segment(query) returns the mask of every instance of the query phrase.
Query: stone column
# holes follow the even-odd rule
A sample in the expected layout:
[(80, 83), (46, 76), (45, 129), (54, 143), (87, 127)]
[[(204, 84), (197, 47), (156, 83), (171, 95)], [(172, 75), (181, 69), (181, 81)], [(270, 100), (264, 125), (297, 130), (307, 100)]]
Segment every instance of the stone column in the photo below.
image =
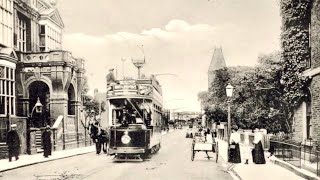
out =
[(62, 126), (63, 130), (62, 139), (62, 145), (64, 150), (65, 148), (65, 142), (67, 130), (67, 106), (68, 102), (66, 96), (67, 96), (66, 93), (59, 93), (58, 95), (54, 96), (50, 99), (50, 116), (56, 119), (61, 115), (64, 117)]
[(81, 109), (81, 103), (80, 101), (76, 101), (75, 104), (75, 128), (76, 134), (77, 146), (79, 147), (80, 140), (79, 137), (79, 130), (81, 126), (82, 126), (80, 120), (81, 122), (81, 115), (80, 117)]

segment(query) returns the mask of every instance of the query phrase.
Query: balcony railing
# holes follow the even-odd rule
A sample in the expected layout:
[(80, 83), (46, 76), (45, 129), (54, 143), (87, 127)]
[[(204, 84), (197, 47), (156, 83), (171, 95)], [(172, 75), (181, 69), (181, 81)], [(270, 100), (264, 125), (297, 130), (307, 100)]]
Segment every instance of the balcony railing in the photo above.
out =
[(23, 53), (21, 56), (21, 61), (24, 63), (30, 63), (47, 62), (67, 62), (72, 64), (75, 65), (77, 60), (73, 57), (71, 53), (67, 51), (57, 50), (53, 51), (47, 52), (41, 52)]

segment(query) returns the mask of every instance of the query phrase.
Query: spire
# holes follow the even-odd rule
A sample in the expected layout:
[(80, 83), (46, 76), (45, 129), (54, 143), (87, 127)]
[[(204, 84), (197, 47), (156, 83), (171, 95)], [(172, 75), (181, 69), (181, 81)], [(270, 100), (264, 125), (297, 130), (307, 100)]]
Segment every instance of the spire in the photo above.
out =
[(208, 72), (212, 72), (226, 67), (226, 65), (222, 50), (222, 49), (221, 45), (220, 47), (215, 47), (211, 61), (208, 71)]

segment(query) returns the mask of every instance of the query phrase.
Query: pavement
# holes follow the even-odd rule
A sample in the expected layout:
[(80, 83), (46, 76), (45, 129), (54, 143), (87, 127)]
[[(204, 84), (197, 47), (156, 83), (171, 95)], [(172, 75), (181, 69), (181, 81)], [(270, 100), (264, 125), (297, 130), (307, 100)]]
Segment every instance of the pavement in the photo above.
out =
[[(237, 179), (244, 180), (270, 180), (270, 179), (274, 180), (278, 180), (288, 179), (292, 180), (311, 179), (320, 179), (314, 174), (305, 170), (298, 168), (287, 163), (273, 156), (268, 159), (269, 153), (265, 153), (266, 160), (266, 164), (254, 164), (250, 158), (249, 160), (249, 164), (244, 164), (245, 160), (243, 156), (241, 156), (243, 162), (235, 165), (235, 166), (229, 173), (237, 177)], [(219, 139), (215, 139), (219, 142), (219, 154), (221, 158), (225, 163), (226, 169), (228, 165), (227, 160), (227, 152), (228, 144), (224, 141)], [(244, 152), (244, 146), (240, 144), (240, 152)]]
[[(254, 164), (250, 158), (248, 165), (244, 164), (245, 160), (242, 158), (242, 163), (236, 164), (234, 168), (229, 172), (234, 179), (247, 180), (270, 180), (268, 179), (277, 180), (281, 180), (287, 178), (291, 180), (310, 179), (320, 179), (314, 174), (305, 170), (295, 167), (281, 160), (274, 157), (268, 158), (268, 153), (266, 153), (266, 164), (258, 165)], [(17, 162), (14, 157), (12, 162), (9, 162), (8, 159), (4, 159), (0, 160), (0, 173), (6, 171), (35, 164), (56, 160), (89, 153), (95, 152), (95, 146), (88, 146), (90, 147), (85, 147), (58, 151), (54, 151), (49, 158), (44, 158), (42, 153), (33, 155), (20, 155)], [(227, 152), (228, 144), (224, 141), (219, 139), (215, 139), (219, 142), (219, 150), (220, 160), (225, 161), (225, 169), (228, 165), (227, 160)], [(240, 151), (243, 152), (244, 145), (240, 145)], [(162, 132), (163, 135), (167, 134), (167, 132)], [(174, 132), (174, 130), (170, 130), (169, 133)]]
[[(43, 153), (40, 153), (32, 155), (28, 155), (24, 154), (20, 155), (18, 160), (16, 162), (15, 157), (12, 158), (12, 162), (9, 162), (8, 159), (0, 159), (0, 173), (2, 172), (11, 170), (27, 166), (45, 162), (61, 159), (79, 155), (95, 152), (95, 146), (94, 145), (90, 146), (72, 149), (57, 151), (53, 151), (51, 156), (47, 157), (49, 158), (44, 158)], [(168, 133), (167, 131), (163, 131), (161, 135), (164, 135)], [(169, 133), (173, 132), (175, 130), (169, 129)]]
[(51, 156), (47, 157), (49, 158), (44, 158), (43, 153), (40, 153), (32, 155), (20, 155), (18, 160), (16, 161), (14, 157), (13, 156), (12, 162), (9, 162), (8, 159), (1, 159), (0, 162), (0, 172), (2, 172), (26, 166), (45, 162), (56, 160), (83, 154), (90, 153), (95, 151), (95, 146), (89, 146), (87, 147), (77, 148), (73, 149), (57, 151), (53, 151)]

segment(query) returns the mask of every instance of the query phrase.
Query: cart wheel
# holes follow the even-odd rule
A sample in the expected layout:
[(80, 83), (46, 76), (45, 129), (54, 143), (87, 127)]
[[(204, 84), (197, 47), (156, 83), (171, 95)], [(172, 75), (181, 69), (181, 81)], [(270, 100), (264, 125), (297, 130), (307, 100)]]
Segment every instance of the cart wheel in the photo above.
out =
[(218, 161), (219, 153), (219, 149), (218, 142), (216, 142), (216, 164)]

